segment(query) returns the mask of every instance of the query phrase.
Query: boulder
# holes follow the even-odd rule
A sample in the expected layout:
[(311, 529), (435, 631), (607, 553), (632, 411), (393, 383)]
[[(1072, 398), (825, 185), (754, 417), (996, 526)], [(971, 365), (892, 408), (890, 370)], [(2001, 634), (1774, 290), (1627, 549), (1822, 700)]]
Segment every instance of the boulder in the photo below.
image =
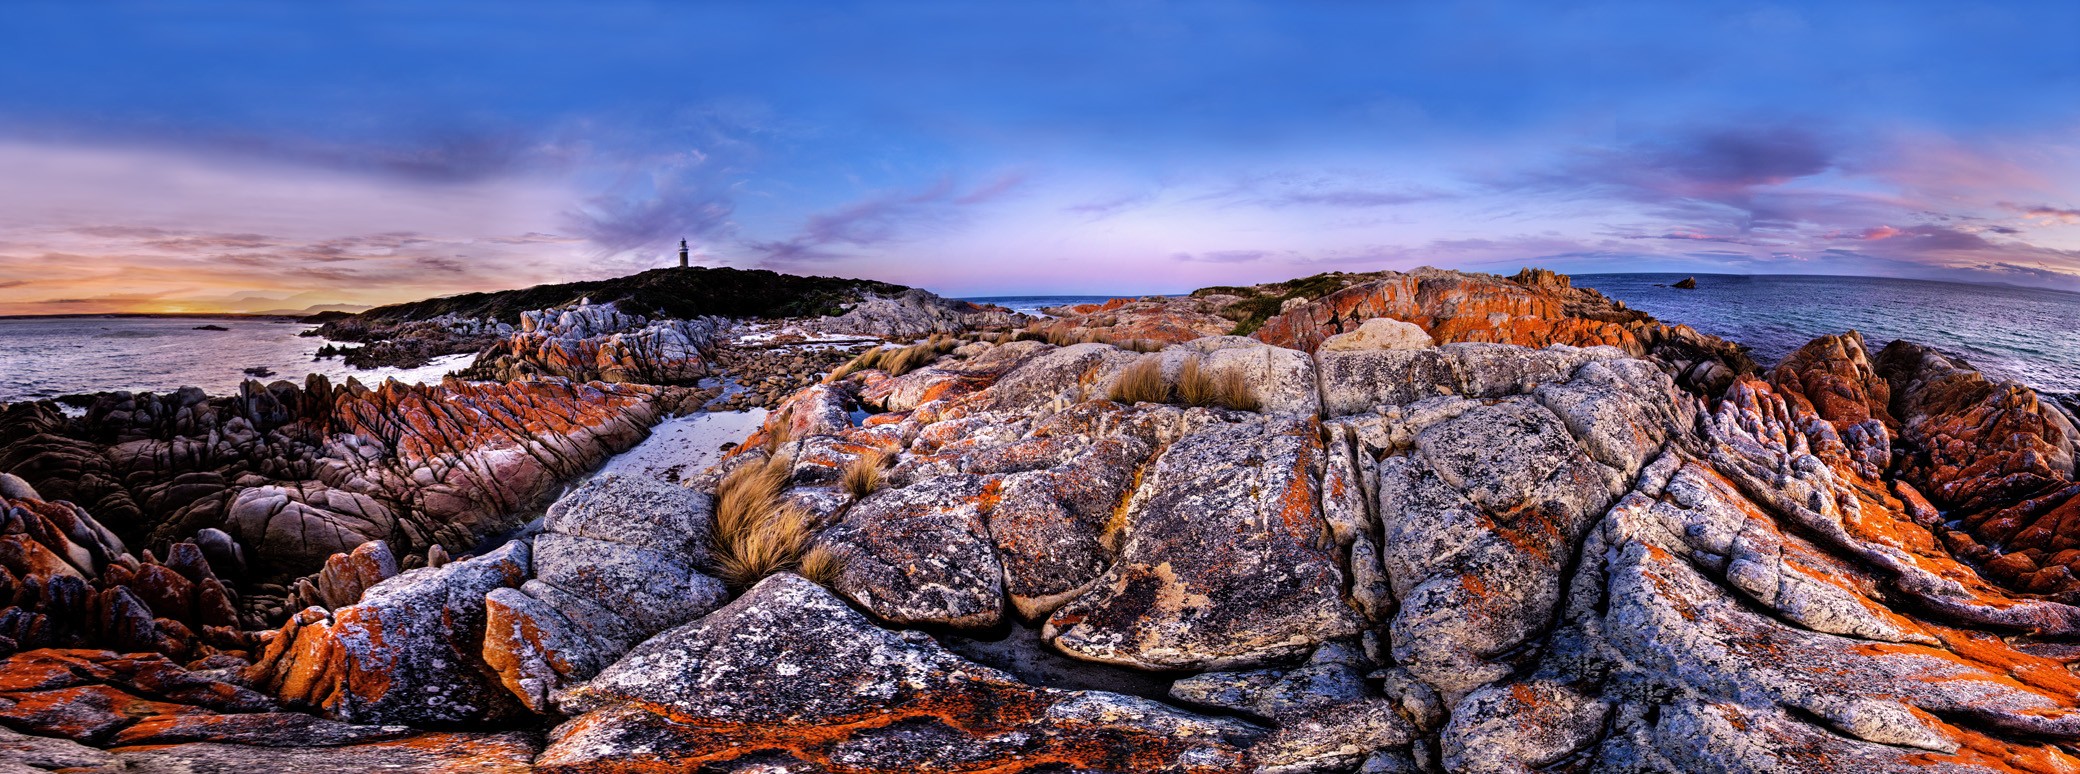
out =
[(1340, 598), (1344, 576), (1328, 545), (1328, 527), (1320, 518), (1317, 473), (1321, 452), (1318, 428), (1310, 421), (1266, 417), (1208, 425), (1177, 440), (1159, 455), (1125, 510), (1118, 558), (1091, 590), (1064, 605), (1048, 619), (1043, 633), (1060, 649), (1080, 658), (1156, 670), (1230, 668), (1306, 654), (1322, 641), (1356, 633), (1359, 615)]
[(1322, 342), (1317, 351), (1350, 351), (1420, 349), (1437, 345), (1423, 327), (1404, 321), (1383, 317), (1367, 319), (1355, 330), (1330, 336)]
[(816, 584), (784, 573), (769, 577), (718, 612), (649, 640), (587, 683), (564, 693), (560, 703), (574, 718), (556, 729), (536, 766), (550, 772), (595, 770), (603, 766), (654, 769), (769, 765), (785, 770), (964, 771), (1129, 770), (1159, 772), (1242, 772), (1241, 744), (1253, 733), (1237, 722), (1198, 717), (1140, 699), (1096, 692), (1067, 692), (1026, 686), (1006, 674), (962, 660), (921, 633), (882, 630)]

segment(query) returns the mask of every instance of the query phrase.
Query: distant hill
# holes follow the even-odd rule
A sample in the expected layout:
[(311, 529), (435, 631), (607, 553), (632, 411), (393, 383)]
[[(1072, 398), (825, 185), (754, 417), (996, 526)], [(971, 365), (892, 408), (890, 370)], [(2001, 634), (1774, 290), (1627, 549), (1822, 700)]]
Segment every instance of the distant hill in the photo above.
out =
[[(543, 285), (513, 290), (462, 294), (372, 308), (351, 317), (370, 324), (390, 324), (429, 319), (448, 314), (518, 323), (521, 312), (565, 305), (589, 298), (592, 303), (614, 302), (625, 311), (655, 317), (690, 318), (707, 315), (741, 318), (803, 317), (840, 314), (843, 307), (869, 294), (891, 296), (910, 289), (905, 286), (870, 280), (783, 274), (765, 270), (692, 267), (656, 269), (632, 275), (602, 280)], [(332, 313), (310, 322), (325, 322), (349, 316)]]

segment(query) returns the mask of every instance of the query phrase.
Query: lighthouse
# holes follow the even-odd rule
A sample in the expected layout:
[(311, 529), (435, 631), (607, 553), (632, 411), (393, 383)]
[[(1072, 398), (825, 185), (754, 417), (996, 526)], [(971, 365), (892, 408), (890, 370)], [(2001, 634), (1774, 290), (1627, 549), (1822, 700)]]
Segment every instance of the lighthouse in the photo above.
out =
[(682, 238), (679, 248), (678, 256), (679, 260), (679, 268), (688, 268), (689, 264), (689, 248), (686, 240)]

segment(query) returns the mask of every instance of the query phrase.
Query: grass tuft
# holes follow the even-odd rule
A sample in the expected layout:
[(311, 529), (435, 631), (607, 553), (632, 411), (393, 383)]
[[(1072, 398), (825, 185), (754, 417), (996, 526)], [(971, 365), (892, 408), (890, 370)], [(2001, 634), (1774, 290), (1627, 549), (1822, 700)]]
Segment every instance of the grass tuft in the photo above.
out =
[(889, 458), (886, 452), (877, 449), (864, 452), (850, 462), (843, 471), (842, 480), (844, 488), (856, 498), (864, 498), (883, 486), (882, 469)]
[(738, 466), (717, 485), (716, 497), (713, 564), (717, 575), (734, 590), (747, 588), (773, 573), (796, 566), (810, 540), (808, 515), (780, 497), (791, 476), (792, 461), (784, 457), (769, 457), (758, 462)]
[(1113, 401), (1126, 404), (1141, 403), (1167, 403), (1171, 398), (1172, 390), (1163, 373), (1161, 360), (1155, 358), (1143, 358), (1128, 366), (1110, 388), (1107, 395)]
[(1202, 366), (1201, 358), (1195, 356), (1185, 361), (1180, 369), (1177, 390), (1178, 398), (1187, 405), (1207, 407), (1222, 407), (1255, 412), (1261, 405), (1254, 386), (1240, 370), (1230, 368), (1216, 373)]
[(837, 580), (847, 562), (843, 552), (824, 545), (817, 545), (810, 548), (800, 560), (797, 573), (803, 577), (820, 585), (829, 586)]

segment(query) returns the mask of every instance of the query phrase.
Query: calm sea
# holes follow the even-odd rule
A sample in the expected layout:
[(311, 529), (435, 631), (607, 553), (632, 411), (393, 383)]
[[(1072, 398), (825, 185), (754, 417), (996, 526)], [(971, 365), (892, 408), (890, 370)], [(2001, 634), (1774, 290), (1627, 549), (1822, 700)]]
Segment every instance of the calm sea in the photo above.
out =
[[(1698, 275), (1698, 290), (1668, 288), (1684, 275), (1576, 275), (1576, 285), (1592, 287), (1662, 319), (1750, 345), (1758, 361), (1770, 365), (1815, 336), (1856, 328), (1875, 349), (1896, 338), (1907, 338), (1960, 355), (1984, 371), (2049, 391), (2080, 392), (2080, 295), (2038, 289), (1907, 280), (1830, 277)], [(0, 402), (115, 390), (165, 391), (192, 384), (212, 394), (232, 393), (246, 376), (242, 369), (259, 365), (277, 373), (268, 379), (301, 380), (306, 373), (321, 373), (342, 382), (349, 374), (369, 383), (392, 377), (408, 382), (433, 381), (449, 370), (466, 367), (470, 355), (446, 357), (424, 368), (357, 371), (336, 360), (313, 360), (321, 340), (297, 336), (311, 326), (274, 320), (243, 319), (91, 317), (87, 318), (0, 318)], [(1043, 307), (1107, 301), (1108, 295), (970, 298), (1032, 313)], [(224, 327), (226, 331), (194, 330), (203, 324)]]
[[(230, 394), (248, 377), (242, 370), (260, 366), (276, 372), (262, 381), (285, 379), (300, 382), (307, 373), (322, 373), (339, 383), (350, 375), (372, 384), (393, 376), (407, 382), (437, 381), (446, 371), (468, 366), (470, 355), (441, 358), (424, 368), (355, 370), (344, 365), (340, 359), (314, 360), (315, 352), (326, 342), (297, 335), (313, 326), (284, 321), (246, 318), (193, 318), (75, 317), (67, 318), (0, 318), (0, 402), (117, 390), (165, 392), (183, 386), (199, 386), (212, 395)], [(225, 331), (195, 330), (204, 325), (223, 327)]]
[(1574, 285), (1593, 288), (1670, 323), (1679, 323), (1750, 346), (1757, 361), (1768, 367), (1819, 335), (1854, 329), (1862, 332), (1873, 353), (1895, 339), (1907, 339), (1959, 355), (1984, 372), (2053, 392), (2080, 392), (2080, 294), (2020, 287), (1858, 277), (1695, 275), (1699, 287), (1692, 291), (1669, 287), (1687, 275), (1675, 274), (1574, 275)]

